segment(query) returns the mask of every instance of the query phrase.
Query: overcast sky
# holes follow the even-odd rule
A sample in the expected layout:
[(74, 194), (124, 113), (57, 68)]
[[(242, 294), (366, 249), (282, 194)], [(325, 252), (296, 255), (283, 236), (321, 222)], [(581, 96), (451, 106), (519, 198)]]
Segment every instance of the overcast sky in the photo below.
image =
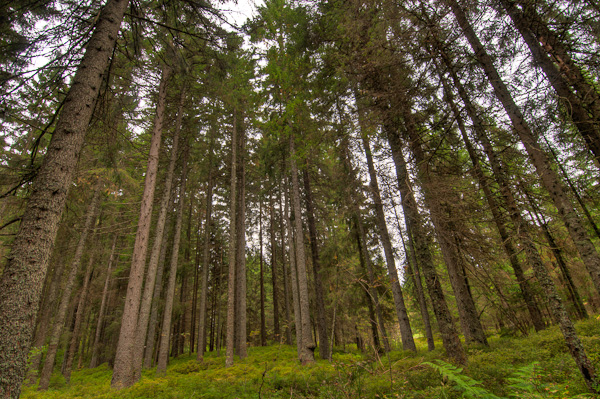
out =
[(222, 8), (227, 19), (233, 24), (240, 26), (249, 18), (251, 18), (256, 15), (256, 8), (264, 3), (262, 0), (239, 0), (237, 1), (229, 1), (223, 4)]

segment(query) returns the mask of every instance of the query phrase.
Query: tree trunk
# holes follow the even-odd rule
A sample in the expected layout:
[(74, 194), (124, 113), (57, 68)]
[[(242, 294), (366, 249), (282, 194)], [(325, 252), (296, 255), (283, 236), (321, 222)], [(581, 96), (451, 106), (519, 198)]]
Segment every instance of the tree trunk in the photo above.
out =
[(302, 217), (300, 201), (300, 193), (298, 175), (298, 170), (296, 160), (296, 154), (294, 146), (294, 136), (290, 134), (289, 144), (292, 187), (292, 198), (294, 216), (296, 248), (296, 266), (298, 282), (302, 329), (302, 352), (300, 355), (300, 361), (305, 364), (314, 362), (314, 352), (315, 346), (311, 332), (310, 308), (308, 286), (306, 267), (306, 260), (304, 244), (304, 236), (302, 224)]
[[(592, 97), (597, 101), (596, 90), (585, 83), (585, 79), (580, 74), (579, 68), (572, 63), (568, 67), (561, 57), (557, 58), (558, 64), (557, 66), (552, 59), (552, 53), (556, 53), (552, 45), (548, 45), (545, 50), (539, 42), (546, 42), (550, 39), (554, 45), (559, 44), (557, 36), (550, 31), (535, 12), (531, 6), (525, 6), (525, 12), (520, 11), (513, 0), (501, 0), (502, 5), (515, 25), (528, 47), (536, 63), (542, 70), (553, 87), (563, 104), (564, 110), (569, 115), (596, 161), (596, 165), (600, 167), (600, 132), (598, 124), (600, 115), (596, 115), (596, 122), (589, 116), (581, 100), (571, 89), (569, 85), (569, 76), (573, 78), (574, 82), (578, 86), (579, 82), (572, 73), (577, 71), (586, 90), (583, 100)], [(551, 39), (543, 35), (536, 37), (535, 30), (543, 30), (546, 34), (552, 34)], [(560, 66), (563, 66), (563, 70), (566, 74), (561, 74)], [(571, 61), (569, 57), (566, 61)]]
[(315, 303), (316, 307), (319, 342), (319, 352), (321, 359), (330, 359), (328, 333), (326, 313), (324, 296), (322, 284), (322, 277), (320, 260), (318, 247), (316, 226), (314, 214), (314, 210), (310, 180), (308, 169), (309, 164), (307, 159), (306, 168), (303, 172), (303, 176), (309, 235), (312, 259), (314, 281), (315, 297)]
[(362, 222), (359, 215), (359, 211), (357, 206), (355, 206), (355, 213), (356, 237), (359, 254), (359, 259), (362, 267), (367, 271), (368, 281), (368, 287), (367, 291), (369, 302), (372, 302), (374, 306), (374, 311), (376, 319), (371, 322), (376, 322), (375, 329), (373, 335), (376, 346), (378, 340), (377, 327), (378, 325), (381, 335), (385, 352), (390, 352), (391, 349), (387, 332), (385, 327), (385, 323), (382, 315), (381, 308), (375, 275), (370, 256), (368, 252), (366, 236)]
[(117, 349), (115, 357), (111, 387), (115, 389), (120, 389), (130, 386), (137, 381), (135, 376), (134, 361), (136, 342), (138, 338), (137, 330), (147, 249), (151, 223), (154, 194), (156, 183), (161, 137), (165, 112), (167, 82), (171, 71), (170, 67), (162, 65), (162, 74), (158, 91), (158, 98), (151, 141), (139, 219), (132, 257), (129, 279)]
[[(186, 341), (186, 337), (189, 335), (186, 331), (187, 327), (187, 300), (187, 295), (189, 291), (188, 284), (188, 276), (185, 268), (181, 274), (182, 283), (181, 284), (180, 299), (181, 311), (179, 319), (178, 340), (178, 352), (177, 356), (184, 354)], [(184, 252), (184, 259), (185, 257), (185, 250)]]
[(260, 268), (259, 272), (260, 296), (260, 346), (266, 346), (266, 331), (265, 308), (265, 301), (264, 282), (263, 247), (263, 240), (262, 217), (262, 199), (259, 199), (259, 264)]
[(369, 186), (373, 200), (376, 213), (376, 221), (381, 243), (383, 247), (387, 265), (389, 278), (395, 306), (396, 313), (400, 328), (403, 350), (407, 350), (416, 351), (416, 346), (414, 341), (402, 290), (400, 285), (391, 242), (388, 231), (376, 173), (369, 143), (365, 132), (363, 132), (362, 140), (368, 167), (370, 182)]
[[(406, 246), (402, 229), (400, 224), (400, 220), (398, 216), (393, 198), (392, 199), (392, 205), (397, 223), (399, 233), (403, 242), (405, 253), (407, 258), (406, 262), (409, 272), (409, 276), (412, 280), (415, 288), (416, 295), (420, 310), (424, 326), (429, 351), (433, 351), (435, 347), (434, 339), (430, 321), (429, 313), (423, 288), (422, 283), (421, 275), (411, 232), (407, 227), (408, 242), (408, 246)], [(405, 219), (405, 224), (408, 225)]]
[(573, 280), (569, 269), (562, 255), (562, 251), (555, 241), (545, 220), (540, 214), (539, 210), (528, 190), (520, 182), (519, 184), (522, 190), (525, 194), (533, 210), (535, 217), (542, 229), (554, 256), (563, 276), (569, 297), (572, 302), (577, 314), (577, 319), (586, 319), (589, 317), (580, 296), (577, 288)]
[[(456, 231), (452, 224), (443, 220), (441, 205), (438, 198), (431, 192), (431, 188), (436, 186), (431, 180), (421, 142), (414, 129), (407, 129), (410, 146), (419, 170), (419, 175), (423, 182), (424, 200), (430, 210), (430, 216), (435, 229), (437, 238), (450, 279), (451, 285), (455, 295), (460, 321), (467, 344), (474, 342), (487, 345), (487, 340), (479, 319), (476, 307), (466, 283), (466, 277), (462, 271), (461, 261), (455, 243), (454, 231)], [(408, 110), (404, 117), (408, 124), (412, 118)]]
[(82, 330), (83, 331), (81, 341), (79, 346), (80, 348), (78, 356), (77, 369), (83, 368), (84, 359), (87, 358), (91, 349), (91, 332), (92, 316), (93, 316), (92, 312), (88, 311), (86, 319), (84, 326)]
[(302, 362), (303, 358), (303, 339), (302, 328), (303, 328), (301, 316), (302, 309), (300, 305), (300, 301), (296, 263), (297, 261), (293, 227), (291, 221), (289, 206), (290, 201), (288, 192), (286, 189), (284, 201), (285, 201), (284, 216), (286, 220), (286, 225), (288, 233), (287, 237), (290, 263), (291, 289), (294, 312), (294, 322), (296, 334), (296, 340), (297, 354), (300, 361)]
[[(545, 324), (533, 291), (525, 275), (523, 268), (518, 259), (518, 253), (514, 248), (503, 218), (500, 205), (491, 191), (489, 183), (482, 170), (479, 159), (466, 133), (466, 129), (454, 102), (450, 90), (446, 86), (446, 94), (455, 115), (464, 142), (474, 168), (474, 173), (485, 196), (489, 206), (504, 247), (514, 272), (535, 330), (540, 331), (545, 329)], [(483, 123), (479, 116), (464, 87), (458, 78), (450, 61), (445, 52), (439, 51), (451, 74), (454, 83), (464, 104), (478, 138), (483, 145), (493, 170), (494, 176), (500, 187), (502, 194), (500, 201), (504, 208), (508, 210), (516, 227), (523, 222), (518, 209), (510, 188), (507, 183), (501, 168), (491, 145), (487, 139)], [(529, 238), (519, 235), (524, 246), (529, 245)], [(517, 228), (520, 233), (523, 231)]]
[(238, 132), (238, 154), (237, 170), (238, 176), (237, 180), (238, 186), (237, 194), (238, 198), (238, 206), (236, 210), (236, 224), (237, 243), (235, 255), (237, 260), (236, 281), (236, 290), (235, 294), (236, 300), (235, 318), (236, 334), (236, 346), (238, 356), (242, 359), (247, 358), (247, 323), (246, 274), (246, 256), (245, 252), (246, 244), (245, 219), (246, 214), (245, 189), (246, 182), (245, 175), (245, 164), (246, 160), (245, 149), (245, 130), (244, 126), (243, 115), (240, 113), (237, 120)]
[[(280, 210), (280, 223), (281, 249), (282, 247), (281, 256), (282, 272), (284, 287), (284, 299), (286, 322), (285, 328), (286, 340), (286, 345), (292, 345), (292, 339), (291, 324), (292, 326), (291, 311), (290, 296), (292, 293), (289, 285), (289, 279), (285, 261), (285, 242), (284, 219), (287, 227), (288, 211), (288, 203), (285, 199), (284, 193), (281, 184), (280, 186), (279, 206)], [(285, 203), (285, 209), (282, 203), (283, 200)], [(291, 243), (288, 240), (288, 248)], [(292, 262), (292, 258), (290, 256), (290, 263)], [(290, 253), (294, 253), (290, 251)]]
[(18, 232), (12, 244), (0, 281), (0, 376), (0, 398), (18, 398), (26, 370), (26, 364), (48, 263), (79, 155), (83, 145), (85, 133), (90, 122), (103, 77), (115, 44), (120, 26), (128, 4), (128, 0), (108, 0), (99, 15), (94, 30), (86, 47), (86, 51), (73, 78), (71, 87), (65, 98), (62, 109), (41, 166), (34, 181), (31, 194), (24, 212)]
[[(574, 241), (598, 291), (600, 292), (600, 258), (573, 208), (566, 196), (564, 189), (556, 174), (551, 168), (549, 160), (541, 149), (531, 130), (500, 77), (493, 64), (468, 21), (464, 12), (455, 0), (445, 0), (450, 6), (474, 52), (490, 81), (498, 98), (502, 103), (513, 124), (514, 129), (519, 136), (527, 151), (532, 162), (541, 178), (542, 184), (548, 191), (573, 240)], [(565, 310), (545, 267), (542, 262), (536, 260), (532, 262), (536, 275), (543, 287), (550, 302), (551, 311), (558, 322), (568, 347), (586, 382), (590, 391), (598, 394), (598, 377), (581, 344), (570, 319)]]
[[(43, 307), (41, 307), (37, 317), (39, 319), (34, 341), (32, 347), (41, 349), (47, 341), (47, 332), (53, 314), (56, 307), (56, 299), (64, 271), (65, 271), (65, 261), (62, 259), (57, 261), (52, 274), (51, 273), (52, 279), (48, 292), (44, 295), (45, 299), (45, 303)], [(38, 375), (43, 353), (41, 352), (32, 358), (29, 373), (29, 381), (32, 386), (36, 382)], [(69, 241), (68, 249), (72, 246), (72, 241)]]
[[(190, 336), (190, 340), (189, 355), (192, 355), (199, 345), (197, 341), (198, 333), (197, 329), (198, 319), (198, 290), (201, 283), (200, 279), (203, 277), (201, 275), (202, 271), (200, 267), (201, 236), (200, 232), (202, 227), (201, 215), (203, 214), (198, 210), (198, 227), (196, 231), (196, 241), (194, 261), (194, 280), (192, 292), (191, 321), (190, 322), (191, 329)], [(192, 209), (190, 206), (190, 211), (189, 218), (192, 219)], [(193, 194), (190, 199), (193, 200)], [(191, 236), (190, 238), (190, 247), (191, 245)]]
[(202, 271), (201, 286), (200, 303), (198, 321), (197, 361), (202, 363), (206, 346), (206, 324), (207, 298), (210, 256), (210, 236), (212, 224), (212, 212), (213, 190), (214, 181), (213, 162), (213, 149), (214, 141), (212, 128), (209, 131), (208, 178), (206, 200), (206, 212), (204, 236), (202, 263)]
[(223, 249), (221, 246), (219, 249), (221, 254), (217, 274), (216, 273), (217, 278), (215, 286), (215, 307), (214, 314), (215, 312), (214, 320), (216, 340), (215, 345), (217, 349), (217, 355), (220, 356), (221, 341), (221, 337), (222, 315), (221, 308), (222, 302), (220, 298), (221, 294), (221, 290), (223, 279), (224, 270), (223, 253)]
[[(179, 139), (182, 123), (183, 111), (186, 95), (186, 90), (184, 86), (181, 90), (174, 133), (173, 131), (173, 141), (168, 168), (165, 177), (162, 196), (159, 207), (159, 213), (155, 228), (155, 237), (150, 256), (138, 317), (135, 342), (146, 342), (146, 338), (152, 303), (153, 294), (161, 248), (162, 244), (165, 239), (165, 227), (170, 199), (173, 177), (176, 163), (179, 152)], [(133, 345), (132, 365), (133, 383), (140, 380), (145, 347), (142, 345)]]
[(98, 180), (95, 190), (93, 198), (87, 210), (83, 229), (79, 239), (71, 265), (70, 271), (63, 289), (62, 294), (49, 343), (48, 348), (40, 378), (39, 390), (47, 390), (49, 385), (51, 375), (53, 370), (59, 342), (65, 320), (73, 286), (80, 267), (81, 261), (87, 238), (95, 223), (96, 212), (100, 205), (101, 192), (102, 184)]
[(541, 148), (536, 138), (494, 66), (492, 61), (476, 35), (464, 12), (456, 0), (445, 0), (450, 6), (464, 34), (471, 45), (477, 59), (484, 70), (492, 86), (497, 97), (502, 104), (512, 123), (514, 129), (524, 146), (540, 178), (542, 184), (548, 192), (574, 243), (591, 277), (596, 289), (600, 294), (600, 257), (566, 194), (564, 187), (553, 168), (546, 154)]
[[(169, 241), (170, 233), (166, 232), (163, 241), (161, 245), (161, 249), (153, 293), (151, 310), (144, 354), (144, 368), (150, 368), (155, 360), (155, 346), (157, 335), (156, 331), (159, 324), (159, 317), (160, 299), (163, 286), (163, 279), (166, 262), (167, 248)], [(167, 229), (173, 230), (172, 213), (168, 212), (166, 223)], [(175, 186), (172, 191), (169, 209), (173, 209), (175, 204), (176, 190)]]
[(89, 367), (94, 368), (98, 366), (98, 354), (100, 343), (101, 333), (104, 322), (104, 318), (108, 294), (109, 283), (110, 283), (112, 269), (115, 258), (116, 246), (118, 235), (115, 233), (113, 240), (107, 268), (105, 281), (102, 295), (100, 308), (98, 314), (98, 319), (96, 324), (96, 328), (94, 342), (92, 348), (92, 356)]
[[(421, 261), (422, 269), (434, 312), (442, 338), (443, 345), (448, 355), (457, 363), (465, 364), (467, 360), (466, 354), (459, 338), (438, 277), (430, 250), (427, 236), (423, 230), (423, 226), (416, 202), (409, 184), (407, 168), (402, 152), (398, 133), (387, 120), (384, 126), (390, 145), (395, 165), (399, 189), (401, 195), (402, 205), (407, 221), (407, 225), (413, 234), (413, 240), (417, 256)], [(413, 128), (411, 125), (406, 128)]]
[(237, 207), (238, 203), (237, 198), (237, 190), (238, 186), (237, 182), (238, 138), (237, 116), (234, 110), (233, 117), (233, 124), (231, 144), (231, 161), (230, 216), (229, 259), (228, 288), (227, 310), (226, 329), (226, 367), (231, 367), (234, 361), (235, 331), (235, 320), (236, 266), (237, 228), (236, 223)]
[(182, 221), (188, 168), (188, 161), (189, 149), (186, 143), (182, 162), (183, 168), (179, 190), (177, 212), (174, 234), (173, 247), (171, 255), (169, 275), (167, 290), (165, 294), (165, 308), (164, 308), (158, 359), (156, 372), (159, 376), (165, 374), (168, 360), (171, 325), (173, 306), (178, 265)]
[(74, 358), (77, 351), (78, 344), (80, 339), (81, 327), (84, 316), (84, 310), (86, 306), (90, 280), (94, 267), (94, 253), (92, 252), (90, 256), (83, 280), (83, 285), (80, 294), (75, 319), (75, 321), (69, 344), (68, 355), (65, 361), (65, 366), (63, 371), (63, 375), (67, 383), (70, 383), (70, 379)]
[(275, 224), (273, 195), (269, 195), (269, 212), (270, 224), (269, 228), (270, 232), (270, 255), (272, 288), (273, 316), (274, 342), (279, 342), (281, 333), (280, 331), (279, 310), (279, 290), (277, 276), (276, 251)]

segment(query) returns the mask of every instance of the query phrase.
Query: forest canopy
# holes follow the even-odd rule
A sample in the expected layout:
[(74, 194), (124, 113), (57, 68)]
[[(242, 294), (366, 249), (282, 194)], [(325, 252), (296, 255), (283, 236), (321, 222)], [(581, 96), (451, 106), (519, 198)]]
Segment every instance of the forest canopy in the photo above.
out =
[(298, 363), (307, 368), (317, 360), (332, 361), (334, 352), (351, 344), (359, 351), (386, 354), (399, 350), (410, 354), (442, 348), (445, 363), (432, 366), (451, 376), (468, 363), (474, 348), (488, 349), (494, 337), (529, 337), (557, 325), (564, 346), (589, 393), (600, 393), (596, 359), (573, 323), (596, 317), (600, 310), (600, 5), (597, 0), (314, 0), (264, 0), (241, 22), (239, 4), (194, 0), (19, 0), (0, 3), (0, 398), (19, 398), (23, 383), (47, 390), (58, 365), (67, 385), (74, 370), (108, 363), (115, 391), (137, 384), (146, 368), (164, 376), (169, 360), (187, 354), (200, 364), (222, 348), (227, 369), (248, 356), (248, 346), (295, 345)]

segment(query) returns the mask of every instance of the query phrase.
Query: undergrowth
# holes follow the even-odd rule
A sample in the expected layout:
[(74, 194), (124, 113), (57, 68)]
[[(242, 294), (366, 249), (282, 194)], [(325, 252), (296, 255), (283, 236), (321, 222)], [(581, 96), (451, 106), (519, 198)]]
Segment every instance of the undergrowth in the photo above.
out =
[[(319, 359), (312, 365), (302, 366), (298, 363), (295, 348), (284, 345), (249, 348), (249, 357), (242, 360), (236, 359), (234, 366), (226, 369), (224, 357), (208, 352), (203, 363), (196, 363), (194, 356), (182, 356), (171, 361), (166, 376), (156, 377), (154, 369), (144, 371), (140, 382), (127, 389), (115, 391), (109, 387), (112, 373), (106, 363), (94, 369), (74, 370), (68, 387), (58, 371), (52, 378), (50, 389), (45, 392), (38, 391), (36, 386), (23, 387), (23, 399), (65, 398), (155, 398), (159, 399), (178, 398), (237, 398), (241, 399), (286, 398), (374, 398), (379, 399), (404, 398), (408, 399), (429, 398), (485, 398), (489, 399), (522, 398), (595, 398), (587, 393), (585, 384), (568, 352), (558, 328), (551, 328), (525, 338), (489, 337), (490, 347), (469, 347), (469, 364), (463, 368), (449, 364), (441, 349), (427, 352), (423, 341), (418, 353), (394, 351), (388, 354), (362, 353), (352, 348), (345, 351), (334, 351), (332, 363)], [(587, 352), (596, 367), (600, 368), (600, 322), (592, 319), (578, 324), (577, 328)]]

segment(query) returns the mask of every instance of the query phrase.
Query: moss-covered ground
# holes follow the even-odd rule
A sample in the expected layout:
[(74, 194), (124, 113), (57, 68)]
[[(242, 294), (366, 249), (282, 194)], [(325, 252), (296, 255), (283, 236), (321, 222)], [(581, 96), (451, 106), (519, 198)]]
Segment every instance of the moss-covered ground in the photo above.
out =
[[(461, 370), (447, 364), (442, 350), (427, 352), (423, 341), (418, 353), (395, 351), (388, 354), (361, 353), (348, 345), (345, 351), (335, 350), (332, 362), (319, 359), (312, 365), (302, 366), (297, 362), (295, 348), (283, 345), (250, 348), (248, 358), (236, 361), (234, 366), (225, 369), (225, 358), (209, 352), (201, 365), (192, 356), (182, 356), (171, 361), (166, 375), (157, 377), (154, 369), (144, 371), (141, 381), (127, 389), (116, 391), (110, 388), (111, 371), (106, 364), (94, 369), (75, 370), (68, 386), (58, 372), (53, 376), (51, 387), (47, 392), (38, 392), (36, 386), (23, 387), (22, 399), (65, 398), (207, 398), (395, 398), (498, 398), (591, 398), (596, 396), (586, 393), (586, 386), (565, 345), (559, 330), (554, 327), (540, 333), (521, 338), (493, 336), (489, 338), (490, 347), (469, 347), (469, 364)], [(600, 370), (600, 320), (594, 318), (577, 324), (577, 328), (586, 349), (596, 368)]]

